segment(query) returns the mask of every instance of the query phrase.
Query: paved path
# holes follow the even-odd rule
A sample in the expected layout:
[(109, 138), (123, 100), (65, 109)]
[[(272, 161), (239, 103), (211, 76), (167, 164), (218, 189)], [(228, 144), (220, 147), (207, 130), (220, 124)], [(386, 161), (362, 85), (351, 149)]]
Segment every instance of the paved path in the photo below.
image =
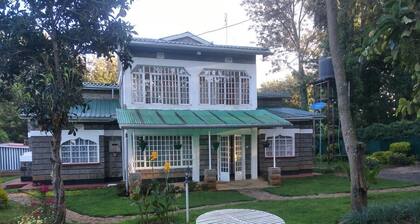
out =
[(384, 179), (388, 179), (395, 180), (412, 182), (420, 184), (420, 165), (419, 163), (416, 165), (403, 167), (389, 168), (384, 169), (380, 172), (379, 177)]
[[(239, 192), (247, 196), (255, 198), (256, 200), (265, 201), (269, 200), (278, 201), (292, 200), (307, 199), (313, 199), (332, 198), (336, 198), (341, 197), (350, 196), (350, 193), (343, 193), (321, 194), (314, 195), (292, 196), (281, 196), (266, 192), (259, 189), (246, 189), (242, 190), (239, 190)], [(420, 186), (412, 186), (414, 187), (399, 188), (395, 188), (376, 190), (370, 190), (367, 192), (372, 193), (380, 193), (403, 192), (409, 192), (420, 191)]]

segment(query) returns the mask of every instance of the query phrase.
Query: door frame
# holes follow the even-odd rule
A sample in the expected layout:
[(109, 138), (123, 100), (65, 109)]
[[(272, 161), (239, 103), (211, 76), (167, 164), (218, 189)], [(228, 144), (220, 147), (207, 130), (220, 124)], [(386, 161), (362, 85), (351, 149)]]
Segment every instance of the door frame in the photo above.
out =
[[(217, 152), (217, 163), (218, 181), (224, 181), (226, 182), (234, 180), (234, 181), (239, 180), (246, 180), (245, 153), (245, 137), (244, 135), (221, 135), (217, 137), (219, 142), (220, 142), (220, 146)], [(227, 160), (228, 162), (227, 166), (228, 172), (222, 172), (222, 163), (221, 159), (222, 149), (222, 139), (227, 139), (227, 152), (228, 156)], [(239, 136), (240, 138), (239, 147), (241, 151), (241, 162), (240, 160), (241, 170), (236, 172), (236, 167), (237, 165), (235, 159), (236, 153), (235, 138)], [(231, 167), (231, 159), (233, 156), (233, 167), (232, 165), (234, 177), (230, 179)], [(233, 147), (233, 154), (230, 152)], [(231, 141), (231, 136), (233, 136), (233, 141)]]
[[(231, 147), (230, 140), (230, 136), (228, 135), (223, 135), (218, 137), (220, 144), (219, 148), (218, 149), (217, 163), (218, 165), (218, 180), (220, 181), (229, 182), (230, 180), (230, 145)], [(224, 166), (225, 164), (222, 163), (222, 147), (226, 148), (227, 147), (227, 158), (225, 158), (225, 162), (226, 160), (227, 162), (227, 166)], [(226, 146), (222, 144), (222, 142), (225, 137), (227, 141), (227, 146)], [(222, 172), (222, 168), (226, 168), (227, 170), (227, 172)]]

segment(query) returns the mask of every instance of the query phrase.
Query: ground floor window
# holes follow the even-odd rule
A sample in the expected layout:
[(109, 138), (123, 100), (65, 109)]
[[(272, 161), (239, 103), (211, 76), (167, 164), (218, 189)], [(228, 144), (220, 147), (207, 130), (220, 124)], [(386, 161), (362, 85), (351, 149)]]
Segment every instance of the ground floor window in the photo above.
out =
[(69, 140), (61, 144), (61, 156), (62, 162), (67, 164), (76, 163), (99, 163), (99, 147), (94, 141), (78, 138), (77, 139)]
[[(267, 137), (267, 141), (269, 142), (269, 146), (265, 148), (265, 157), (273, 157), (274, 153), (276, 157), (291, 157), (295, 156), (295, 151), (293, 143), (293, 137), (289, 136), (285, 136), (279, 135), (274, 137), (276, 138), (274, 140), (273, 137)], [(273, 149), (274, 147), (274, 151), (273, 153)]]
[[(181, 168), (185, 167), (192, 166), (192, 140), (191, 136), (136, 136), (136, 168), (162, 168), (166, 161), (170, 162), (172, 168)], [(153, 161), (151, 158), (153, 152), (157, 152), (157, 159)], [(143, 151), (141, 147), (142, 142), (146, 143), (146, 146)]]

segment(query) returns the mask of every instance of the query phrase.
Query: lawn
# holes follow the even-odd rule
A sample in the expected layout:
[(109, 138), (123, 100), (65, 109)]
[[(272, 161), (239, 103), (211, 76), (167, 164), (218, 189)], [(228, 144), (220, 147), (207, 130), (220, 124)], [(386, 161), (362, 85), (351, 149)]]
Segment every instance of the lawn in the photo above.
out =
[[(261, 210), (269, 212), (277, 215), (284, 219), (287, 224), (330, 224), (335, 223), (345, 214), (350, 210), (350, 201), (349, 197), (341, 197), (343, 198), (323, 199), (311, 199), (301, 200), (279, 201), (263, 201), (244, 203), (245, 204), (227, 206), (221, 208), (244, 208)], [(396, 202), (400, 200), (407, 200), (420, 197), (420, 192), (402, 192), (400, 193), (393, 193), (371, 194), (369, 196), (369, 203), (373, 204), (378, 203), (387, 203)], [(195, 223), (196, 218), (200, 215), (208, 211), (215, 210), (215, 208), (211, 209), (207, 209), (191, 211), (191, 223)], [(184, 223), (185, 221), (184, 212), (176, 214), (176, 223)], [(121, 223), (123, 224), (137, 224), (139, 220), (131, 220)]]
[(18, 217), (21, 216), (27, 212), (28, 212), (28, 208), (26, 208), (14, 202), (9, 202), (9, 204), (8, 208), (6, 208), (0, 209), (0, 224), (5, 224), (16, 223)]
[[(103, 217), (107, 217), (119, 215), (134, 215), (138, 214), (138, 208), (128, 197), (118, 197), (116, 188), (106, 188), (104, 189), (86, 190), (66, 191), (66, 204), (69, 209), (84, 215)], [(190, 192), (190, 207), (195, 207), (225, 203), (243, 201), (249, 201), (254, 199), (243, 195), (235, 191), (223, 191), (211, 192), (204, 191), (202, 192)], [(176, 202), (178, 208), (185, 208), (185, 195), (180, 195)]]
[[(341, 177), (333, 175), (323, 175), (319, 176), (295, 179), (285, 179), (281, 186), (276, 187), (272, 187), (264, 189), (267, 192), (283, 196), (316, 195), (314, 194), (328, 193), (349, 192), (350, 188), (349, 187), (350, 185), (348, 179), (345, 177)], [(413, 183), (397, 181), (390, 180), (378, 179), (378, 183), (370, 185), (369, 188), (371, 190), (375, 189), (398, 188), (411, 186), (416, 185)]]
[(0, 184), (7, 182), (14, 179), (19, 178), (18, 176), (2, 176), (4, 177), (0, 177)]

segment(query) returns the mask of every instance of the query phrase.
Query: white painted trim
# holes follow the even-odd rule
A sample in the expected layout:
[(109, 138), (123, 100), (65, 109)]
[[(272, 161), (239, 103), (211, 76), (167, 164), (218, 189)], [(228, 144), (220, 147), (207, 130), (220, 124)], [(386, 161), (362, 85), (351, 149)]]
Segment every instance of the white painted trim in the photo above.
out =
[(289, 128), (277, 127), (279, 128), (267, 129), (259, 129), (259, 134), (264, 134), (267, 136), (278, 135), (280, 134), (288, 136), (294, 136), (294, 134), (311, 134), (313, 133), (313, 129), (303, 129), (293, 128)]
[(257, 179), (258, 177), (258, 129), (256, 128), (252, 128), (251, 143), (251, 179)]
[(117, 136), (122, 137), (123, 135), (123, 131), (121, 130), (104, 130), (104, 136)]
[(200, 150), (199, 137), (198, 135), (194, 135), (193, 137), (192, 135), (192, 180), (195, 182), (199, 182), (200, 180)]
[(42, 137), (51, 136), (53, 135), (49, 132), (42, 131), (36, 130), (31, 130), (33, 131), (28, 131), (28, 138), (33, 137)]

